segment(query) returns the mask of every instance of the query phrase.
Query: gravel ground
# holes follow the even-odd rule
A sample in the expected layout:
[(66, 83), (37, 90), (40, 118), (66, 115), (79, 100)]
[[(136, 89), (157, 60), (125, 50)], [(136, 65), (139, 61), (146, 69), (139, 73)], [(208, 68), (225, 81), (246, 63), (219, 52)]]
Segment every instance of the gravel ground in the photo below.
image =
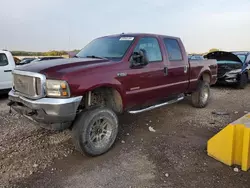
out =
[(0, 182), (1, 182), (0, 186), (7, 186), (11, 184), (11, 182), (20, 179), (25, 178), (38, 171), (45, 168), (50, 165), (51, 165), (54, 159), (59, 159), (67, 156), (73, 152), (74, 147), (69, 143), (70, 137), (69, 131), (61, 132), (54, 132), (45, 130), (38, 127), (34, 126), (34, 124), (25, 118), (13, 112), (10, 115), (8, 106), (6, 104), (6, 96), (2, 96), (0, 100)]
[[(9, 110), (6, 105), (6, 97), (0, 98), (0, 187), (84, 187), (88, 188), (101, 187), (115, 188), (120, 187), (222, 187), (250, 187), (250, 172), (235, 172), (233, 168), (222, 164), (206, 155), (206, 144), (207, 140), (231, 122), (242, 116), (246, 111), (250, 111), (249, 86), (244, 90), (239, 90), (223, 87), (213, 87), (210, 104), (205, 109), (197, 109), (190, 106), (190, 98), (173, 105), (137, 115), (130, 115), (126, 114), (120, 117), (121, 130), (115, 146), (106, 154), (98, 157), (92, 158), (81, 155), (75, 151), (70, 138), (70, 132), (53, 132), (44, 130), (35, 126), (24, 118), (16, 114), (9, 114)], [(228, 112), (228, 115), (216, 115), (211, 113), (215, 112)], [(148, 131), (151, 125), (155, 132)]]

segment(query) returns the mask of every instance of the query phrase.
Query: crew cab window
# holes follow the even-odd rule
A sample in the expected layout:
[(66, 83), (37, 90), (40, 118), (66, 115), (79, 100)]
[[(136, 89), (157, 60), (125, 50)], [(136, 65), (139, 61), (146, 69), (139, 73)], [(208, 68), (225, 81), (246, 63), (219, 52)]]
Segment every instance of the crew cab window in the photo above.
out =
[(157, 39), (152, 37), (145, 37), (140, 39), (134, 50), (134, 52), (138, 52), (141, 49), (145, 50), (148, 57), (149, 62), (153, 62), (162, 61), (162, 56), (159, 44)]
[(7, 57), (4, 53), (0, 53), (0, 66), (4, 66), (8, 65), (8, 61)]
[(173, 39), (169, 39), (165, 38), (164, 41), (165, 46), (167, 50), (168, 57), (170, 61), (179, 61), (183, 60), (183, 59), (180, 47), (177, 40)]

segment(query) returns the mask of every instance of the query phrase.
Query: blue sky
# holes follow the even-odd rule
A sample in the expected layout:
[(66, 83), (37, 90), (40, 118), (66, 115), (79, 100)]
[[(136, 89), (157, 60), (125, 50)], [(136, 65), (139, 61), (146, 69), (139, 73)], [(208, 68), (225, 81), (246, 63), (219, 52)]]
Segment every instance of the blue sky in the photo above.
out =
[(79, 49), (98, 36), (126, 32), (139, 32), (156, 33), (181, 37), (188, 52), (203, 52), (207, 51), (211, 48), (218, 48), (222, 50), (250, 50), (250, 0), (226, 1), (228, 0), (212, 0), (208, 1), (192, 0), (187, 1), (181, 0), (128, 0), (124, 1), (116, 0), (107, 0), (105, 1), (97, 0), (1, 0), (0, 23), (0, 49), (5, 48), (9, 50), (22, 50), (37, 51), (60, 50)]

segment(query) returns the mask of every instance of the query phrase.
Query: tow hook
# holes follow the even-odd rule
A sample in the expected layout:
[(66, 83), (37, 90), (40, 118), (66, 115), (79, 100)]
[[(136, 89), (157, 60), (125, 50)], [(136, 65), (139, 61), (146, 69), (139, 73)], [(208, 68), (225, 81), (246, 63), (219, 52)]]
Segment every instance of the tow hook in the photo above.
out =
[(32, 112), (29, 112), (28, 111), (27, 116), (32, 116), (37, 114), (37, 112), (35, 111), (30, 111)]
[(12, 106), (15, 102), (11, 101), (10, 100), (7, 104), (8, 106)]

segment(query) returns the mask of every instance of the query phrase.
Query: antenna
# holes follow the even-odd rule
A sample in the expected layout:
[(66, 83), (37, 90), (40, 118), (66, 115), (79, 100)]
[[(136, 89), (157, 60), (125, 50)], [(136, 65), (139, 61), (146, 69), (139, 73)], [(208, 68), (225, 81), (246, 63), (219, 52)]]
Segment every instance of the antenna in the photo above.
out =
[(68, 17), (68, 51), (70, 51), (71, 38), (70, 33), (70, 17)]

